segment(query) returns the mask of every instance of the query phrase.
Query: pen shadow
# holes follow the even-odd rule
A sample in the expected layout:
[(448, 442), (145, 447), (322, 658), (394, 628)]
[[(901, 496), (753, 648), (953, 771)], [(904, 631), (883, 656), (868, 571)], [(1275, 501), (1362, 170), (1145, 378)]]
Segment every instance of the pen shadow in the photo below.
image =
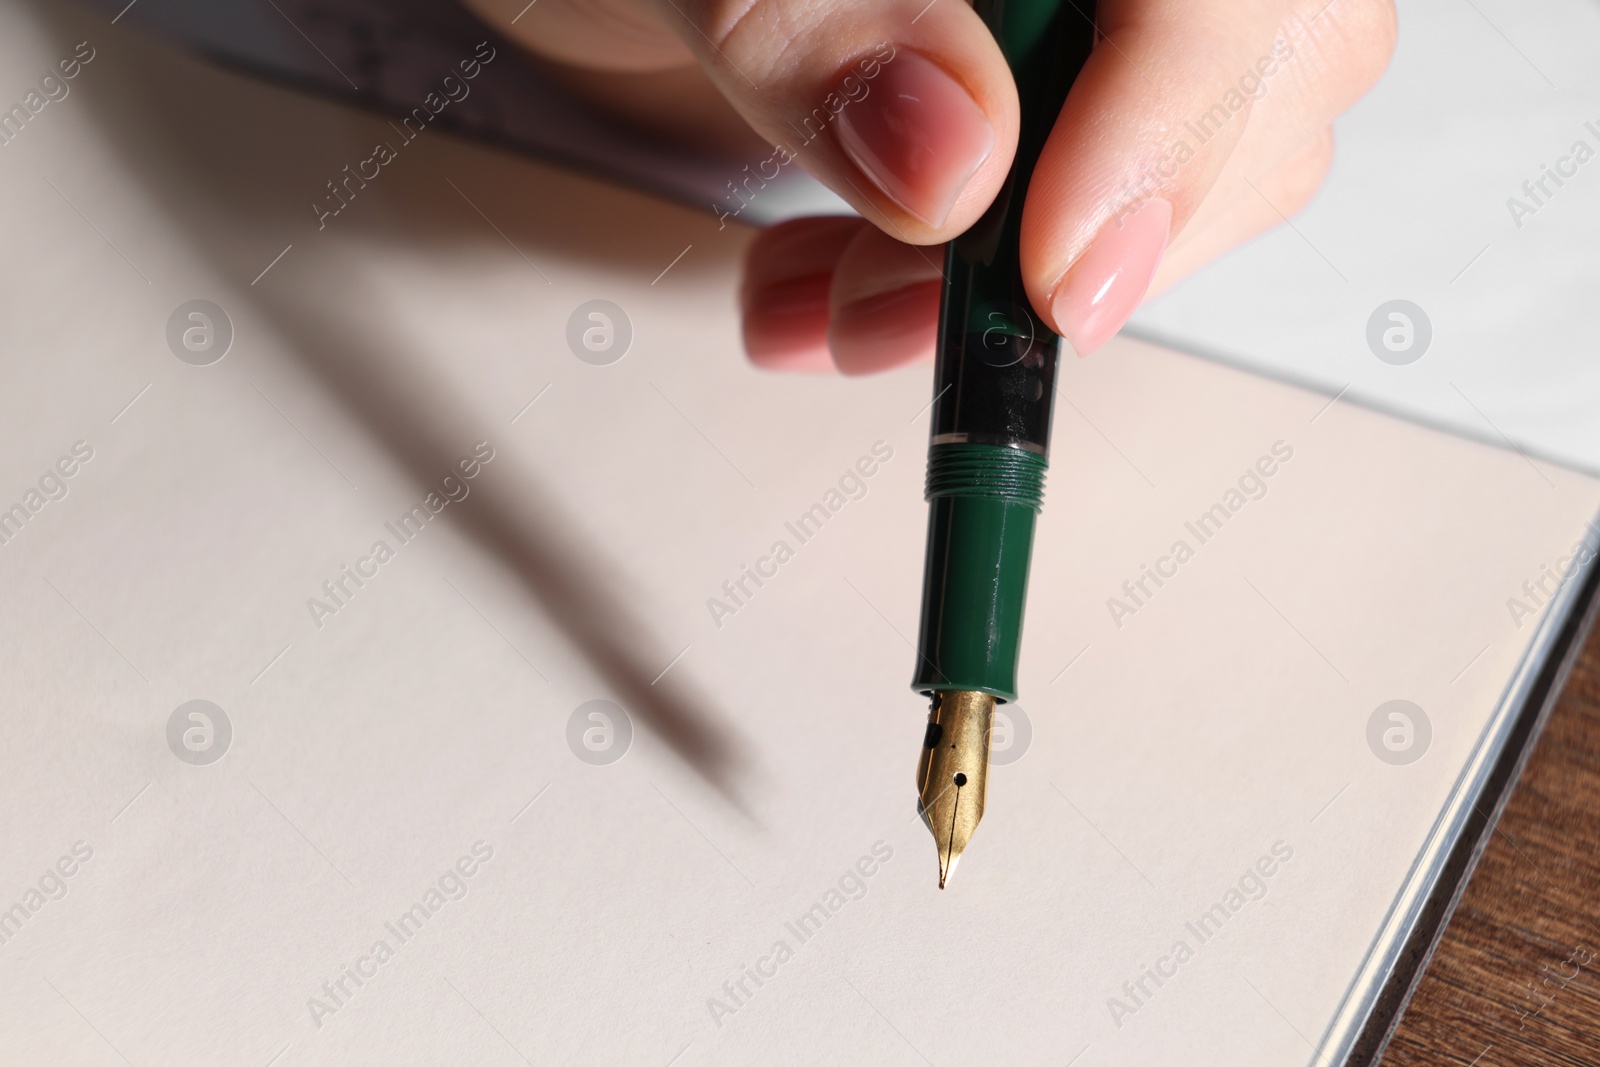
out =
[[(277, 332), (298, 371), (419, 486), (429, 485), (454, 464), (464, 442), (481, 436), (481, 418), (434, 367), (445, 356), (380, 323), (381, 312), (353, 315), (335, 293), (284, 284), (253, 285), (261, 249), (315, 238), (309, 191), (322, 191), (330, 165), (365, 158), (384, 121), (173, 57), (162, 45), (120, 32), (113, 42), (100, 20), (34, 1), (41, 23), (76, 41), (90, 28), (106, 41), (96, 73), (118, 80), (113, 92), (81, 93), (101, 137), (119, 156), (125, 174), (203, 261), (194, 273), (219, 278)], [(745, 762), (727, 716), (680, 671), (658, 679), (663, 663), (640, 652), (662, 647), (608, 576), (618, 570), (571, 535), (570, 513), (545, 489), (539, 471), (501, 452), (514, 469), (472, 493), (473, 503), (449, 511), (458, 532), (508, 571), (633, 714), (746, 819), (753, 817), (737, 784)], [(435, 150), (450, 134), (429, 130), (429, 152), (408, 146), (404, 169), (371, 189), (373, 218), (393, 224), (372, 242), (406, 246), (408, 259), (450, 265), (503, 260), (506, 239), (534, 262), (566, 262), (649, 277), (655, 243), (640, 239), (641, 231), (686, 228), (693, 218), (680, 209), (663, 211), (644, 198), (585, 191), (589, 183), (539, 165), (488, 165), (471, 172), (471, 188), (496, 204), (492, 231), (450, 198)], [(223, 226), (246, 247), (219, 248), (213, 234)], [(371, 218), (350, 220), (349, 231), (374, 238)], [(490, 182), (512, 176), (517, 186), (496, 193)]]

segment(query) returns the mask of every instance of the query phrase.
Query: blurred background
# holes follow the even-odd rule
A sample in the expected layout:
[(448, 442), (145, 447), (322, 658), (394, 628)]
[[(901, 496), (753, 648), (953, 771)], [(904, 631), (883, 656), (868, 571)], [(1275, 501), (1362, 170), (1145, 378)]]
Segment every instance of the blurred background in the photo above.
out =
[[(1498, 0), (1399, 0), (1401, 34), (1392, 66), (1375, 89), (1336, 123), (1335, 166), (1323, 190), (1301, 216), (1214, 264), (1144, 308), (1130, 328), (1135, 333), (1495, 444), (1600, 473), (1600, 363), (1594, 359), (1589, 306), (1600, 285), (1600, 165), (1561, 165), (1577, 172), (1555, 185), (1545, 175), (1581, 141), (1600, 154), (1600, 7), (1576, 0), (1529, 4)], [(445, 121), (461, 131), (711, 210), (725, 201), (727, 176), (762, 156), (730, 157), (619, 121), (495, 36), (463, 6), (436, 0), (89, 0), (104, 12), (233, 64), (381, 110), (404, 114), (432, 87), (433, 74), (488, 37), (509, 55)], [(845, 204), (793, 167), (741, 217), (757, 224), (801, 214), (848, 212)], [(1388, 329), (1398, 300), (1418, 339), (1407, 352), (1374, 360), (1368, 328)], [(1544, 194), (1524, 187), (1545, 178)]]

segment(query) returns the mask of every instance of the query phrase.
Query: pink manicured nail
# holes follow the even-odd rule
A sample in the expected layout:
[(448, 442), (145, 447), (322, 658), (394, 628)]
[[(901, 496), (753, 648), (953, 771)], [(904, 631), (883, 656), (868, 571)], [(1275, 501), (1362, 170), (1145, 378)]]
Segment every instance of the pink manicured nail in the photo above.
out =
[(1050, 299), (1051, 314), (1060, 333), (1080, 356), (1088, 355), (1115, 335), (1142, 301), (1164, 254), (1169, 236), (1173, 206), (1165, 199), (1153, 198), (1144, 201), (1134, 213), (1107, 222), (1088, 248), (1057, 285)]
[(883, 64), (876, 80), (863, 82), (852, 72), (843, 81), (857, 87), (866, 85), (868, 94), (845, 105), (837, 120), (838, 140), (850, 160), (887, 196), (903, 209), (935, 228), (944, 222), (960, 193), (994, 146), (995, 134), (983, 111), (960, 83), (931, 60), (903, 49)]
[(826, 338), (829, 319), (828, 302), (831, 274), (813, 274), (769, 283), (747, 296), (743, 310), (743, 336), (749, 358), (755, 365), (774, 370), (807, 371), (832, 370), (833, 365)]
[(834, 310), (829, 329), (830, 346), (836, 366), (844, 375), (861, 375), (875, 373), (934, 353), (940, 298), (940, 287), (937, 281), (918, 283), (859, 299)]

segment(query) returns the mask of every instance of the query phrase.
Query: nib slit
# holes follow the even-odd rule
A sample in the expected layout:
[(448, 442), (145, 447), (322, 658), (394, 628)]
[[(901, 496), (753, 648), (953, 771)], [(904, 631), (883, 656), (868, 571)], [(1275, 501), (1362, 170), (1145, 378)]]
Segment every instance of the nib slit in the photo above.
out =
[(961, 787), (958, 783), (951, 812), (950, 828), (944, 857), (942, 857), (940, 881), (940, 888), (944, 889), (956, 857), (954, 841), (960, 807)]

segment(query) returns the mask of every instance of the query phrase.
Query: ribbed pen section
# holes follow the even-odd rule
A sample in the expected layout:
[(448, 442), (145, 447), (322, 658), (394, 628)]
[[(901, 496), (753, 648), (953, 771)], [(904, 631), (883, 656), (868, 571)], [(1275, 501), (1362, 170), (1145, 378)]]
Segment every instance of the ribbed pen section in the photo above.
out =
[(930, 448), (927, 487), (929, 518), (922, 613), (913, 688), (925, 693), (954, 690), (989, 694), (1001, 701), (1014, 700), (1022, 620), (1035, 522), (1041, 503), (1047, 460), (1021, 448), (956, 442)]
[(1037, 512), (1042, 506), (1044, 484), (1048, 463), (1045, 457), (1021, 448), (982, 444), (945, 444), (933, 446), (930, 450), (924, 498), (931, 502), (941, 497), (984, 497), (1027, 506)]

